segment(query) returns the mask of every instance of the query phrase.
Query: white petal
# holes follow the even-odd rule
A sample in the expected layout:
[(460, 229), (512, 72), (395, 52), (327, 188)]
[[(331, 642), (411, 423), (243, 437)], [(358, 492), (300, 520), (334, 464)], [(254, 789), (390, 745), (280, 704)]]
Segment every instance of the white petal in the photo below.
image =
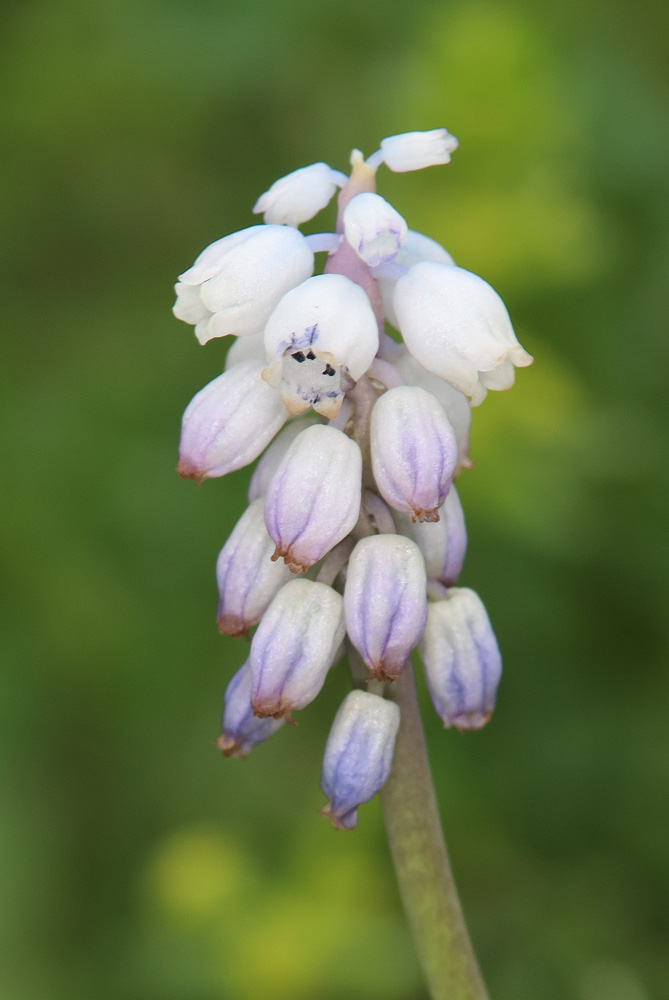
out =
[(342, 180), (343, 175), (333, 170), (325, 163), (319, 162), (294, 171), (276, 181), (257, 201), (253, 209), (254, 214), (264, 213), (264, 223), (281, 224), (296, 226), (311, 219), (328, 204)]
[[(435, 261), (454, 266), (455, 261), (441, 244), (420, 232), (409, 230), (405, 241), (395, 258), (394, 262), (408, 269), (422, 261)], [(393, 295), (397, 278), (389, 278), (376, 275), (383, 300), (385, 318), (397, 329), (398, 324), (393, 307)]]
[(353, 197), (346, 206), (343, 215), (344, 230), (347, 241), (359, 257), (372, 267), (395, 259), (407, 236), (407, 224), (403, 217), (384, 199), (377, 194), (369, 192), (364, 192)]
[(396, 172), (404, 172), (450, 162), (450, 154), (458, 147), (458, 141), (444, 128), (432, 130), (410, 132), (387, 137), (380, 143), (384, 161), (389, 168)]

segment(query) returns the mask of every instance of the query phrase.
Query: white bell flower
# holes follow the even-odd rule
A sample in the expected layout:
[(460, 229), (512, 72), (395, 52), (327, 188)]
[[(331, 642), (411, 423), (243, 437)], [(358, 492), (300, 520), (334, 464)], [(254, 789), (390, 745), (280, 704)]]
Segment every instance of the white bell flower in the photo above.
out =
[[(454, 266), (455, 261), (445, 248), (435, 240), (417, 231), (408, 230), (405, 241), (394, 259), (394, 263), (400, 265), (408, 270), (416, 264), (423, 261), (434, 261)], [(393, 306), (393, 296), (397, 278), (377, 274), (377, 280), (382, 297), (385, 318), (398, 330), (398, 323)]]
[(331, 168), (323, 161), (296, 170), (274, 182), (268, 190), (260, 196), (253, 208), (253, 214), (263, 213), (264, 223), (283, 224), (294, 227), (311, 219), (328, 204), (338, 187), (343, 187), (347, 180), (347, 176)]
[(238, 336), (255, 334), (262, 330), (269, 315), (283, 294), (303, 281), (313, 272), (314, 256), (304, 236), (291, 227), (258, 225), (237, 232), (214, 242), (199, 255), (193, 266), (181, 275), (176, 286), (177, 298), (173, 311), (177, 318), (194, 325), (197, 338), (202, 345), (212, 339), (232, 334)]
[(458, 140), (444, 128), (431, 130), (407, 132), (384, 138), (380, 143), (383, 162), (394, 172), (405, 172), (450, 162), (451, 154), (458, 146)]
[(408, 229), (406, 221), (387, 201), (377, 194), (369, 192), (363, 192), (352, 198), (348, 203), (343, 213), (344, 232), (346, 239), (357, 255), (371, 267), (396, 259), (399, 251), (406, 240)]
[(423, 262), (417, 264), (396, 282), (393, 303), (402, 336), (409, 351), (423, 367), (447, 381), (470, 397), (473, 405), (478, 405), (485, 398), (488, 389), (507, 389), (513, 382), (513, 367), (525, 367), (532, 363), (533, 358), (519, 344), (503, 301), (494, 289), (480, 277), (461, 268), (435, 262)]
[(377, 322), (369, 299), (361, 287), (348, 278), (338, 274), (324, 274), (310, 278), (284, 295), (268, 319), (265, 329), (265, 346), (268, 366), (262, 375), (270, 385), (280, 386), (285, 405), (291, 414), (297, 414), (311, 406), (319, 413), (329, 418), (337, 417), (344, 394), (365, 373), (375, 356), (379, 343)]

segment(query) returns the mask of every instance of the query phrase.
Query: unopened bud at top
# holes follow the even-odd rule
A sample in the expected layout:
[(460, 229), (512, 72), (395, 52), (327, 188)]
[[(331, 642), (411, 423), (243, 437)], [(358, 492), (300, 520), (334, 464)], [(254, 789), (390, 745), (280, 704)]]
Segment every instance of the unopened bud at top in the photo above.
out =
[(290, 570), (283, 563), (270, 560), (275, 545), (268, 535), (263, 516), (264, 501), (260, 497), (248, 507), (238, 522), (219, 555), (216, 567), (216, 573), (219, 595), (217, 614), (217, 622), (220, 633), (237, 636), (247, 633), (250, 627), (258, 623), (262, 615), (280, 587), (290, 579)]
[(425, 564), (419, 548), (413, 541), (396, 534), (383, 534), (361, 539), (353, 551), (348, 566), (344, 596), (347, 634), (376, 679), (383, 680), (394, 680), (404, 668), (425, 627), (427, 609)]
[(456, 488), (452, 486), (440, 511), (439, 522), (414, 522), (409, 515), (398, 513), (396, 517), (399, 530), (413, 540), (418, 546), (423, 556), (428, 580), (435, 580), (449, 587), (456, 583), (461, 572), (466, 552), (467, 536), (463, 509)]
[(348, 178), (340, 172), (333, 170), (323, 161), (296, 170), (274, 182), (268, 190), (260, 196), (253, 208), (253, 214), (264, 213), (263, 218), (266, 223), (296, 226), (311, 219), (329, 203), (337, 188), (343, 186)]
[(263, 376), (272, 385), (280, 385), (285, 404), (291, 413), (299, 413), (311, 406), (318, 412), (329, 418), (337, 416), (344, 395), (370, 366), (378, 348), (378, 325), (368, 297), (359, 285), (339, 274), (324, 274), (310, 278), (284, 296), (271, 315), (265, 329), (265, 344), (268, 366)]
[(384, 393), (373, 406), (371, 421), (371, 449), (374, 478), (383, 497), (390, 506), (397, 510), (407, 512), (416, 520), (438, 521), (440, 509), (450, 488), (457, 460), (457, 444), (453, 430), (442, 407), (435, 397), (420, 387), (412, 386), (399, 386)]
[(251, 706), (251, 677), (250, 662), (247, 660), (231, 679), (226, 688), (222, 724), (222, 734), (216, 741), (216, 746), (222, 750), (224, 756), (246, 758), (254, 746), (267, 739), (283, 725), (282, 719), (256, 717)]
[(362, 458), (359, 446), (342, 432), (331, 426), (319, 424), (302, 431), (288, 448), (267, 489), (265, 505), (265, 519), (268, 531), (276, 544), (275, 558), (283, 557), (292, 570), (299, 573), (317, 562), (352, 530), (358, 519), (361, 501)]
[(420, 169), (433, 165), (450, 163), (451, 153), (458, 147), (458, 140), (444, 128), (430, 130), (408, 132), (391, 136), (383, 139), (380, 144), (384, 162), (393, 172), (404, 172)]
[(329, 801), (320, 814), (329, 817), (336, 829), (351, 830), (357, 825), (357, 810), (359, 805), (370, 800), (385, 784), (390, 774), (395, 742), (400, 721), (400, 713), (396, 704), (372, 693), (355, 690), (346, 696), (336, 715), (327, 741), (322, 768), (321, 787)]
[(485, 397), (488, 389), (505, 389), (514, 383), (514, 366), (525, 367), (534, 360), (519, 344), (503, 301), (490, 285), (478, 276), (461, 268), (434, 262), (423, 262), (417, 264), (397, 281), (392, 302), (405, 345), (423, 367), (444, 379), (472, 398), (472, 405), (478, 405)]
[(467, 588), (452, 588), (447, 599), (429, 604), (427, 624), (419, 648), (424, 666), (427, 684), (435, 709), (446, 727), (455, 727), (461, 730), (481, 728), (489, 719), (495, 707), (497, 689), (501, 674), (501, 658), (498, 645), (483, 604), (475, 592)]
[(199, 481), (208, 478), (219, 477), (243, 467), (255, 459), (271, 440), (288, 418), (288, 414), (277, 391), (268, 386), (261, 376), (263, 364), (252, 361), (245, 361), (237, 364), (205, 386), (191, 401), (184, 412), (179, 449), (179, 473), (184, 478), (193, 478)]
[(262, 330), (270, 314), (283, 294), (303, 281), (313, 272), (314, 256), (303, 235), (291, 227), (258, 225), (237, 232), (214, 242), (201, 253), (192, 267), (182, 274), (176, 287), (177, 299), (173, 311), (177, 317), (196, 326), (196, 334), (201, 345), (214, 338), (232, 334), (237, 336), (250, 335)]
[(344, 233), (347, 241), (359, 257), (372, 267), (395, 259), (407, 236), (407, 224), (403, 217), (384, 199), (376, 193), (365, 192), (357, 195), (348, 202), (343, 214)]
[(329, 586), (318, 582), (293, 579), (280, 589), (264, 614), (252, 641), (250, 659), (252, 675), (252, 705), (257, 716), (290, 719), (291, 712), (305, 707), (315, 698), (321, 689), (345, 632), (342, 597)]

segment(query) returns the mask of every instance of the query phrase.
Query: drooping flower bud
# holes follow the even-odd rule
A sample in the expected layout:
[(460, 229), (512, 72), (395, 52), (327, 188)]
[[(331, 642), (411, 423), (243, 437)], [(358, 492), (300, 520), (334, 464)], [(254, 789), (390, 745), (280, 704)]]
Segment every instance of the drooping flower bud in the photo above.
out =
[(266, 495), (269, 484), (289, 447), (299, 434), (308, 427), (313, 425), (316, 418), (315, 413), (290, 421), (276, 437), (261, 456), (252, 474), (247, 495), (248, 502), (251, 503), (258, 498)]
[(248, 659), (231, 679), (225, 691), (224, 710), (222, 722), (222, 734), (214, 743), (222, 751), (224, 756), (246, 758), (254, 746), (267, 739), (284, 724), (284, 720), (269, 718), (262, 719), (255, 716), (250, 702), (251, 694), (251, 671)]
[(236, 525), (218, 557), (216, 571), (219, 596), (217, 612), (217, 626), (222, 634), (237, 636), (247, 633), (251, 626), (257, 624), (269, 604), (282, 585), (290, 579), (290, 571), (283, 563), (270, 560), (275, 546), (267, 532), (263, 515), (264, 501), (260, 497), (248, 507)]
[(204, 387), (191, 401), (185, 411), (182, 421), (178, 471), (183, 478), (193, 478), (199, 481), (224, 475), (246, 465), (256, 458), (286, 421), (288, 414), (277, 391), (268, 386), (261, 376), (262, 362), (244, 361), (234, 366)]
[(291, 226), (296, 226), (311, 219), (329, 203), (336, 190), (347, 182), (347, 177), (339, 171), (335, 171), (322, 161), (296, 170), (277, 180), (257, 201), (253, 208), (253, 213), (258, 214), (262, 212), (265, 223), (285, 224)]
[(438, 521), (440, 508), (450, 488), (457, 460), (457, 444), (454, 432), (442, 407), (435, 397), (420, 387), (412, 386), (399, 386), (384, 393), (374, 405), (371, 418), (371, 449), (373, 473), (380, 492), (388, 504), (395, 509), (409, 513), (417, 520)]
[(514, 382), (513, 366), (522, 367), (529, 365), (533, 359), (519, 344), (503, 301), (487, 282), (476, 275), (461, 268), (434, 262), (423, 262), (417, 264), (396, 282), (393, 302), (395, 313), (407, 348), (423, 367), (449, 382), (472, 398), (472, 405), (478, 405), (485, 397), (488, 389), (506, 389)]
[(348, 203), (343, 214), (344, 233), (348, 242), (359, 257), (372, 267), (395, 259), (400, 249), (406, 240), (408, 231), (406, 221), (388, 202), (376, 193), (364, 192), (353, 197)]
[[(454, 266), (454, 260), (445, 248), (435, 240), (417, 231), (408, 230), (405, 242), (398, 252), (394, 262), (407, 269), (422, 261), (435, 261)], [(393, 306), (393, 296), (397, 278), (378, 275), (377, 280), (382, 297), (385, 317), (395, 328), (399, 329)]]
[(427, 624), (419, 648), (424, 666), (427, 684), (435, 709), (447, 728), (454, 726), (460, 730), (479, 729), (488, 721), (495, 706), (497, 688), (501, 674), (501, 658), (497, 642), (483, 604), (475, 592), (467, 588), (452, 588), (447, 599), (429, 604)]
[(329, 818), (336, 829), (351, 830), (357, 825), (357, 807), (370, 799), (385, 785), (390, 773), (395, 742), (400, 720), (400, 713), (396, 704), (377, 695), (355, 689), (346, 696), (336, 715), (327, 742), (322, 766), (321, 787), (329, 801), (320, 813)]
[(470, 432), (472, 417), (471, 407), (466, 395), (441, 378), (427, 371), (407, 350), (403, 349), (393, 360), (393, 364), (408, 384), (419, 386), (432, 394), (441, 404), (454, 431), (458, 447), (458, 458), (456, 468), (456, 475), (464, 468), (469, 468), (473, 465), (470, 456)]
[(418, 546), (411, 540), (396, 534), (383, 534), (364, 538), (358, 542), (350, 558), (347, 572), (344, 599), (347, 633), (375, 678), (384, 681), (392, 681), (401, 673), (424, 629), (427, 615), (426, 580), (425, 564)]
[(345, 632), (342, 597), (329, 586), (318, 582), (293, 579), (280, 589), (263, 616), (251, 643), (252, 705), (256, 716), (291, 719), (290, 712), (304, 708), (315, 698), (321, 689)]
[(369, 299), (361, 287), (340, 274), (323, 274), (311, 278), (284, 295), (268, 320), (265, 330), (265, 344), (268, 366), (262, 376), (272, 385), (279, 386), (289, 412), (297, 414), (311, 406), (318, 412), (331, 419), (337, 415), (344, 395), (370, 366), (378, 348), (378, 327)]
[(177, 300), (173, 310), (177, 318), (196, 325), (196, 334), (201, 345), (214, 338), (232, 334), (239, 336), (254, 334), (262, 330), (268, 317), (283, 294), (303, 281), (313, 272), (314, 256), (303, 235), (291, 227), (258, 225), (237, 232), (214, 242), (199, 255), (193, 266), (181, 275), (177, 287)]
[(301, 432), (289, 447), (268, 486), (265, 504), (265, 519), (268, 531), (276, 544), (275, 558), (282, 557), (294, 572), (304, 571), (319, 560), (351, 531), (357, 522), (361, 500), (362, 458), (359, 446), (341, 431), (328, 425), (314, 425)]
[(428, 580), (435, 580), (449, 587), (456, 583), (462, 569), (467, 547), (467, 536), (463, 509), (456, 488), (452, 486), (441, 509), (439, 522), (414, 522), (408, 514), (397, 513), (396, 519), (399, 530), (413, 540), (418, 546), (423, 556)]
[(458, 140), (443, 127), (435, 130), (416, 131), (394, 135), (383, 139), (380, 144), (384, 162), (393, 172), (405, 172), (450, 162), (451, 154), (458, 146)]

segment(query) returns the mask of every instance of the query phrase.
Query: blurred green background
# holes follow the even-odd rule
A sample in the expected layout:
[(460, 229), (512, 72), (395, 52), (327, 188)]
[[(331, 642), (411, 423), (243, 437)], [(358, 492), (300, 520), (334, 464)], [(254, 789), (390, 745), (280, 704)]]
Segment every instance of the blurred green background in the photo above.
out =
[[(412, 174), (379, 173), (380, 191), (418, 228), (444, 243), (460, 264), (485, 276), (504, 295), (523, 345), (537, 357), (511, 392), (492, 394), (475, 414), (472, 453), (477, 465), (459, 481), (472, 541), (462, 581), (482, 594), (498, 633), (506, 670), (494, 723), (479, 734), (446, 733), (425, 704), (427, 734), (449, 845), (468, 920), (494, 1000), (653, 1000), (668, 996), (669, 818), (666, 511), (669, 90), (665, 13), (656, 2), (468, 3), (259, 0), (233, 6), (196, 0), (13, 0), (2, 8), (0, 118), (5, 139), (1, 171), (5, 340), (2, 394), (6, 502), (0, 524), (5, 574), (1, 715), (0, 923), (2, 1000), (424, 1000), (425, 995), (393, 881), (378, 802), (364, 807), (356, 833), (337, 834), (318, 816), (320, 759), (330, 721), (348, 685), (344, 670), (334, 671), (318, 701), (244, 762), (223, 760), (214, 749), (224, 683), (244, 657), (244, 643), (220, 638), (215, 627), (214, 560), (244, 504), (248, 470), (197, 489), (174, 473), (181, 412), (193, 394), (222, 368), (226, 342), (198, 347), (191, 329), (171, 318), (173, 280), (211, 240), (252, 223), (251, 205), (276, 177), (318, 159), (344, 170), (352, 145), (371, 153), (387, 133), (446, 125), (462, 142), (450, 166)], [(310, 228), (332, 225), (326, 212)]]

